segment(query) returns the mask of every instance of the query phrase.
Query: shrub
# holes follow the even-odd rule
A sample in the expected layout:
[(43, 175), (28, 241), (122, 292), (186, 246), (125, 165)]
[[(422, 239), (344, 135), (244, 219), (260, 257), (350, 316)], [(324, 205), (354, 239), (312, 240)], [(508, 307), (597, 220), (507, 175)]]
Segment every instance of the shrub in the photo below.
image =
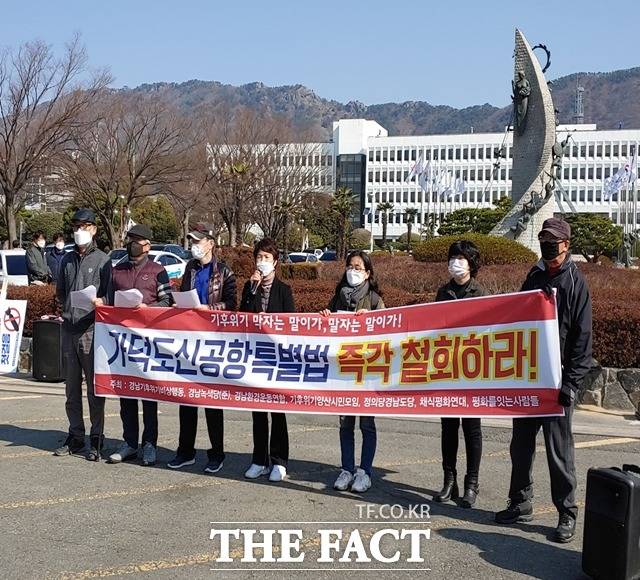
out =
[(284, 280), (314, 280), (318, 279), (321, 266), (316, 263), (294, 263), (292, 264), (282, 264), (279, 268), (279, 275)]
[(255, 271), (255, 261), (253, 255), (253, 249), (249, 247), (237, 247), (223, 246), (217, 248), (216, 252), (218, 259), (225, 262), (238, 278), (249, 278)]
[(496, 265), (520, 263), (534, 264), (537, 260), (537, 255), (519, 242), (502, 237), (480, 234), (465, 234), (461, 236), (442, 236), (433, 238), (417, 245), (413, 251), (414, 259), (423, 262), (446, 262), (449, 248), (452, 243), (461, 239), (471, 240), (479, 249), (482, 259), (482, 263), (486, 265)]
[(24, 329), (24, 335), (31, 336), (32, 332), (32, 325), (33, 321), (39, 319), (44, 315), (60, 315), (60, 309), (56, 299), (55, 286), (51, 285), (45, 286), (9, 286), (7, 292), (7, 298), (17, 300), (27, 300), (27, 304), (26, 317)]

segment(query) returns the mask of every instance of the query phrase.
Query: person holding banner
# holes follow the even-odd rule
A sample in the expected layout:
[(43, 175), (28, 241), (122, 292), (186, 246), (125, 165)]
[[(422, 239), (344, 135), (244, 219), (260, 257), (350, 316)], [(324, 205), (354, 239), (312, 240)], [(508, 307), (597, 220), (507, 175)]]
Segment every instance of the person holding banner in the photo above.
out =
[(63, 347), (66, 363), (66, 411), (69, 422), (69, 433), (63, 445), (54, 451), (54, 455), (61, 456), (80, 452), (85, 446), (85, 427), (83, 417), (82, 392), (83, 373), (86, 381), (91, 425), (90, 436), (90, 449), (86, 459), (92, 461), (99, 461), (103, 443), (105, 398), (94, 395), (94, 333), (95, 311), (89, 301), (88, 306), (74, 304), (71, 298), (72, 292), (82, 291), (92, 287), (96, 297), (101, 298), (105, 296), (111, 281), (111, 262), (107, 255), (98, 249), (94, 239), (97, 233), (96, 216), (93, 210), (80, 207), (72, 217), (75, 246), (74, 250), (66, 254), (61, 263), (56, 288), (58, 302), (62, 305), (63, 331)]
[[(188, 262), (183, 276), (180, 291), (185, 292), (196, 289), (201, 305), (197, 309), (206, 310), (235, 310), (237, 301), (235, 275), (224, 263), (217, 261), (214, 255), (215, 243), (211, 232), (193, 231), (187, 234), (192, 243), (191, 248), (194, 259)], [(195, 445), (198, 417), (198, 407), (179, 405), (179, 421), (180, 425), (179, 444), (176, 457), (166, 465), (172, 469), (178, 469), (195, 463)], [(225, 456), (223, 442), (224, 437), (223, 414), (222, 409), (205, 408), (205, 414), (211, 447), (208, 451), (208, 462), (204, 469), (206, 473), (216, 473), (222, 468)]]
[[(377, 310), (385, 308), (374, 273), (370, 257), (363, 251), (357, 250), (350, 253), (347, 258), (345, 272), (337, 286), (328, 308), (319, 313), (324, 316), (328, 316), (333, 312), (354, 312), (358, 315), (371, 310)], [(355, 446), (354, 433), (356, 416), (340, 416), (341, 471), (334, 484), (335, 490), (346, 491), (350, 487), (353, 492), (363, 493), (371, 487), (372, 468), (377, 442), (377, 435), (374, 416), (360, 416), (359, 422), (362, 435), (362, 445), (360, 467), (355, 468)]]
[[(481, 418), (459, 418), (447, 417), (441, 419), (441, 437), (442, 463), (444, 474), (444, 482), (442, 490), (434, 496), (434, 501), (443, 502), (457, 499), (459, 495), (457, 476), (458, 431), (461, 423), (465, 441), (467, 469), (464, 481), (464, 493), (460, 504), (466, 508), (473, 507), (479, 492), (478, 480), (482, 449)], [(452, 279), (439, 289), (436, 296), (436, 302), (484, 296), (488, 293), (477, 283), (476, 277), (480, 267), (480, 254), (476, 246), (470, 241), (463, 240), (452, 243), (448, 253), (448, 269)]]
[[(127, 231), (126, 249), (129, 259), (116, 265), (113, 269), (111, 286), (108, 297), (108, 304), (115, 305), (115, 292), (136, 289), (142, 294), (142, 301), (138, 307), (167, 307), (171, 306), (170, 283), (168, 275), (163, 266), (149, 259), (148, 254), (151, 247), (152, 231), (144, 224), (136, 224)], [(117, 451), (109, 456), (109, 463), (119, 463), (137, 456), (139, 443), (138, 399), (120, 398), (120, 414), (123, 425), (123, 442)], [(144, 429), (142, 435), (142, 465), (154, 465), (156, 461), (156, 451), (158, 432), (157, 401), (142, 400), (142, 405)]]
[[(263, 238), (254, 246), (254, 255), (256, 270), (244, 286), (239, 310), (244, 312), (293, 313), (295, 309), (291, 288), (276, 276), (276, 269), (279, 253), (278, 248), (274, 241), (268, 238)], [(271, 413), (271, 437), (269, 438), (268, 412), (254, 412), (252, 413), (253, 425), (253, 448), (252, 463), (245, 473), (247, 479), (256, 479), (269, 473), (269, 480), (273, 482), (281, 482), (286, 478), (289, 453), (289, 443), (285, 413)]]
[(533, 520), (533, 487), (532, 472), (538, 432), (542, 427), (550, 475), (552, 500), (560, 515), (554, 536), (555, 542), (566, 543), (574, 538), (578, 509), (575, 498), (576, 480), (572, 426), (573, 407), (575, 398), (592, 363), (592, 304), (586, 280), (573, 261), (569, 252), (571, 233), (570, 224), (558, 218), (550, 218), (544, 221), (539, 237), (542, 259), (529, 273), (522, 287), (522, 291), (541, 289), (550, 294), (555, 290), (556, 294), (562, 378), (558, 401), (564, 408), (564, 416), (519, 418), (513, 420), (513, 430), (510, 451), (512, 466), (508, 508), (496, 514), (495, 519), (498, 523), (507, 524)]

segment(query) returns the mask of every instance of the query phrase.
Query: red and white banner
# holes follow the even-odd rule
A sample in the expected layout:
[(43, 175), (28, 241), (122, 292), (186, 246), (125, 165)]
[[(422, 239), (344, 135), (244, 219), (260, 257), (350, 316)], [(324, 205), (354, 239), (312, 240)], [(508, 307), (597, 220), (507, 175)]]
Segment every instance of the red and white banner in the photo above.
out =
[(172, 308), (126, 309), (100, 306), (96, 312), (95, 349), (95, 386), (97, 395), (168, 401), (190, 405), (247, 410), (365, 415), (504, 417), (561, 415), (564, 411), (557, 401), (562, 376), (555, 298), (538, 291), (396, 308), (362, 314), (335, 314), (325, 318), (315, 314), (277, 314), (184, 310)]

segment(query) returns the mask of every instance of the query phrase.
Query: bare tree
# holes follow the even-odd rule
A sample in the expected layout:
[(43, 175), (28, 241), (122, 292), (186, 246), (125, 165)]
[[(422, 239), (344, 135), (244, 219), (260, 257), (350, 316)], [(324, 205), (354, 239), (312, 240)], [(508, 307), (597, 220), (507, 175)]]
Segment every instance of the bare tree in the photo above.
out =
[(145, 197), (154, 195), (183, 179), (190, 143), (182, 137), (190, 130), (187, 121), (174, 110), (153, 97), (128, 96), (116, 94), (104, 96), (97, 105), (96, 115), (98, 122), (74, 132), (71, 146), (62, 158), (62, 177), (68, 188), (80, 202), (95, 210), (105, 227), (107, 236), (112, 247), (121, 242), (126, 224), (121, 212)]
[(16, 240), (16, 214), (24, 205), (28, 194), (25, 187), (28, 181), (44, 174), (57, 150), (67, 143), (70, 131), (76, 129), (87, 120), (86, 113), (99, 94), (111, 81), (110, 75), (105, 71), (94, 74), (89, 81), (80, 82), (87, 71), (87, 59), (85, 50), (76, 36), (66, 47), (64, 54), (59, 58), (55, 57), (50, 47), (41, 42), (31, 42), (24, 44), (14, 51), (9, 49), (0, 52), (0, 205), (10, 240)]

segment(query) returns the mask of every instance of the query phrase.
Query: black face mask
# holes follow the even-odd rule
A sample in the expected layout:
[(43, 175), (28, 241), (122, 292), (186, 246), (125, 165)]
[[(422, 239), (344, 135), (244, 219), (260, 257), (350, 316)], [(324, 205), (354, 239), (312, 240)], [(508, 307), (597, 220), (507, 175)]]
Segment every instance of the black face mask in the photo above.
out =
[(136, 241), (131, 241), (126, 245), (128, 256), (131, 258), (137, 258), (141, 256), (144, 252), (144, 245)]
[(558, 257), (561, 253), (559, 249), (559, 243), (552, 241), (541, 241), (540, 244), (542, 258), (545, 260), (550, 261)]

